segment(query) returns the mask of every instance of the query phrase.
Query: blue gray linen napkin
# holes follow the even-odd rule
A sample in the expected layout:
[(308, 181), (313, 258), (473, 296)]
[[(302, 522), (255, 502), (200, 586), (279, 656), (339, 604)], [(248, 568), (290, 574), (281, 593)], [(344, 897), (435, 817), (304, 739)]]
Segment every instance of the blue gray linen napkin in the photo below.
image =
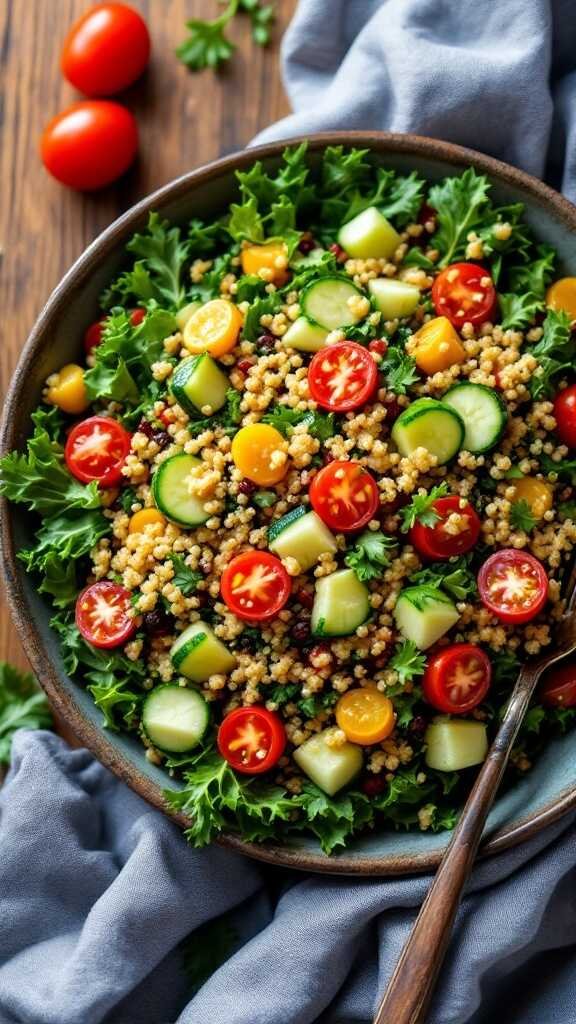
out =
[[(85, 751), (71, 751), (53, 734), (22, 732), (16, 737), (12, 767), (0, 796), (0, 1024), (364, 1024), (369, 1021), (429, 882), (426, 878), (351, 880), (275, 874), (219, 848), (192, 851), (174, 826), (117, 781)], [(260, 135), (260, 141), (323, 129), (378, 128), (434, 135), (482, 149), (550, 180), (576, 199), (576, 4), (571, 0), (304, 0), (282, 44), (286, 85), (296, 113)], [(511, 1024), (568, 1024), (575, 1019), (576, 979), (572, 948), (576, 942), (576, 818), (569, 816), (521, 848), (477, 866), (459, 918), (429, 1024), (484, 1024), (495, 1019)], [(227, 911), (238, 933), (237, 952), (190, 998), (179, 944), (193, 929)]]

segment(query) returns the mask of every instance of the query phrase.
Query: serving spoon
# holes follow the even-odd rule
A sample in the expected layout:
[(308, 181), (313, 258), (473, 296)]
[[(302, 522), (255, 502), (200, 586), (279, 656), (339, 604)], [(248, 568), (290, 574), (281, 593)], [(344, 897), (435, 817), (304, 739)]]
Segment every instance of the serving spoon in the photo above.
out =
[(556, 649), (524, 665), (520, 672), (500, 727), (481, 768), (435, 876), (401, 954), (374, 1019), (374, 1024), (423, 1024), (451, 936), (453, 925), (465, 885), (474, 864), (486, 820), (501, 782), (512, 748), (538, 682), (546, 669), (576, 651), (576, 561), (572, 567), (566, 589), (567, 605), (556, 631)]

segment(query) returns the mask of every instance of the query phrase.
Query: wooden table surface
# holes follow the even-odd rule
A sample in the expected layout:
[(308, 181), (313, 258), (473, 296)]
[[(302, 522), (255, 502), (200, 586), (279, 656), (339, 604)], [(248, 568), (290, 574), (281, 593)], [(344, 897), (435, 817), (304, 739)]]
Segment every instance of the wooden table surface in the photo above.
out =
[[(192, 74), (175, 58), (174, 49), (184, 39), (186, 19), (213, 17), (219, 9), (215, 0), (129, 0), (148, 21), (153, 48), (151, 65), (143, 78), (122, 98), (138, 118), (141, 144), (138, 164), (116, 185), (95, 195), (80, 195), (62, 187), (45, 173), (38, 155), (38, 141), (46, 121), (79, 97), (58, 71), (60, 46), (70, 24), (89, 7), (89, 0), (0, 0), (0, 107), (2, 111), (0, 157), (0, 392), (3, 396), (22, 347), (39, 310), (62, 275), (94, 237), (138, 199), (177, 176), (226, 153), (241, 149), (257, 132), (289, 111), (279, 76), (279, 40), (296, 6), (296, 0), (275, 0), (277, 16), (272, 45), (264, 51), (252, 42), (247, 18), (240, 18), (231, 33), (238, 47), (230, 68), (217, 75), (210, 71)], [(3, 600), (0, 609), (0, 659), (26, 664)]]

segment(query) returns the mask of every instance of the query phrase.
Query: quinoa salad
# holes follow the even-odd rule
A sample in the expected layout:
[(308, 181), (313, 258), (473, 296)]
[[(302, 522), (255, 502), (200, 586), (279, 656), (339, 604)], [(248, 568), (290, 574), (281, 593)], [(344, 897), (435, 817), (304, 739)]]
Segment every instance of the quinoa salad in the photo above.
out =
[[(186, 835), (199, 846), (227, 829), (255, 842), (312, 832), (328, 854), (366, 828), (449, 829), (483, 760), (522, 662), (550, 645), (564, 608), (561, 585), (576, 539), (576, 405), (575, 364), (576, 278), (562, 276), (553, 248), (533, 237), (520, 204), (497, 206), (488, 180), (471, 169), (434, 183), (384, 167), (366, 150), (328, 147), (314, 163), (303, 146), (287, 149), (275, 173), (257, 163), (237, 174), (238, 199), (213, 219), (173, 225), (151, 212), (148, 225), (127, 244), (126, 270), (103, 293), (100, 319), (79, 325), (78, 360), (48, 377), (26, 452), (9, 454), (0, 462), (0, 491), (34, 515), (35, 544), (18, 554), (51, 604), (65, 669), (95, 700), (107, 729), (128, 732), (145, 746), (147, 760), (166, 769), (166, 803), (192, 820)], [(513, 751), (507, 783), (525, 773), (546, 742), (571, 726), (576, 716), (576, 668), (563, 664), (540, 687)]]

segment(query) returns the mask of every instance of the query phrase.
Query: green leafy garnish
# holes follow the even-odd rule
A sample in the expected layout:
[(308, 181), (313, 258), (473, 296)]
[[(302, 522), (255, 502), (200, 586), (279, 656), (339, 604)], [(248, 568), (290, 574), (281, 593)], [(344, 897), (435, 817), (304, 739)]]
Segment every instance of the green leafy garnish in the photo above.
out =
[(410, 584), (425, 585), (440, 588), (445, 591), (453, 598), (458, 601), (463, 601), (475, 596), (477, 592), (476, 576), (469, 566), (470, 556), (461, 556), (442, 563), (437, 563), (410, 576)]
[(271, 507), (277, 500), (278, 496), (275, 491), (265, 490), (261, 490), (254, 493), (251, 500), (254, 504), (263, 509)]
[(184, 559), (181, 555), (171, 554), (170, 559), (174, 569), (173, 584), (180, 590), (185, 598), (196, 592), (198, 583), (205, 577), (202, 572), (193, 570), (187, 565)]
[(387, 536), (380, 531), (373, 531), (367, 530), (359, 536), (353, 549), (347, 552), (345, 559), (345, 564), (354, 570), (359, 580), (363, 582), (382, 577), (384, 568), (390, 564), (390, 553), (398, 546), (398, 541), (393, 537)]
[(553, 247), (544, 243), (536, 246), (534, 256), (508, 268), (508, 283), (511, 291), (519, 293), (529, 293), (540, 299), (544, 297), (546, 289), (554, 274), (556, 258), (556, 253)]
[(537, 521), (532, 511), (531, 507), (525, 499), (512, 502), (509, 517), (511, 525), (516, 529), (528, 533), (532, 531)]
[(185, 269), (190, 257), (190, 243), (188, 239), (183, 239), (181, 229), (160, 218), (154, 211), (149, 216), (146, 232), (135, 234), (127, 245), (127, 251), (141, 258), (134, 263), (132, 270), (124, 273), (102, 294), (101, 302), (104, 309), (109, 309), (118, 303), (127, 304), (129, 300), (136, 299), (146, 304), (153, 300), (164, 309), (177, 310), (185, 304), (187, 292)]
[(469, 168), (462, 174), (456, 177), (450, 177), (432, 187), (429, 192), (429, 202), (436, 212), (437, 229), (432, 239), (432, 245), (441, 251), (441, 258), (437, 266), (442, 267), (454, 262), (457, 258), (466, 256), (467, 235), (483, 221), (483, 213), (488, 203), (489, 182), (485, 176), (477, 174), (473, 168)]
[(151, 377), (151, 367), (163, 354), (163, 340), (178, 328), (173, 314), (162, 309), (152, 308), (141, 323), (135, 327), (132, 323), (129, 312), (116, 307), (108, 317), (103, 332), (103, 341), (94, 351), (95, 365), (85, 373), (84, 381), (88, 397), (93, 401), (100, 399), (119, 401), (126, 407), (141, 409), (144, 396), (148, 395), (151, 386), (157, 383)]
[(229, 0), (227, 7), (219, 17), (211, 21), (198, 19), (193, 19), (186, 22), (189, 35), (177, 49), (176, 53), (180, 60), (192, 71), (198, 71), (207, 68), (217, 69), (232, 57), (235, 47), (226, 34), (227, 26), (238, 13), (246, 13), (250, 19), (253, 39), (259, 46), (266, 46), (270, 40), (271, 26), (274, 19), (274, 10), (272, 4), (264, 4), (259, 0)]
[(188, 428), (191, 436), (195, 437), (207, 430), (219, 427), (228, 435), (235, 433), (242, 417), (240, 406), (242, 399), (242, 393), (231, 386), (226, 393), (226, 401), (220, 410), (208, 417), (203, 417), (189, 421)]
[(405, 506), (401, 513), (402, 518), (401, 529), (405, 534), (418, 522), (427, 527), (432, 527), (442, 518), (433, 507), (435, 501), (448, 493), (447, 483), (443, 482), (431, 488), (429, 492), (414, 495), (409, 505)]
[(33, 675), (21, 671), (9, 663), (0, 662), (0, 765), (9, 765), (13, 737), (18, 729), (48, 729), (52, 727), (52, 717), (46, 696), (39, 688)]
[(399, 395), (405, 395), (409, 387), (418, 381), (419, 377), (414, 359), (399, 346), (390, 346), (380, 363), (379, 368), (383, 375), (387, 390)]
[(262, 417), (262, 422), (270, 424), (286, 437), (290, 436), (295, 426), (304, 423), (307, 427), (310, 435), (323, 442), (336, 433), (335, 422), (335, 417), (333, 413), (323, 413), (316, 410), (301, 410), (282, 405), (276, 405)]
[(426, 656), (419, 651), (413, 641), (406, 640), (398, 645), (397, 644), (396, 650), (389, 662), (389, 667), (398, 673), (400, 683), (403, 685), (411, 680), (415, 677), (423, 674), (426, 666)]
[(503, 329), (524, 329), (535, 321), (536, 316), (543, 308), (543, 300), (532, 293), (510, 293), (498, 295), (501, 315), (501, 325)]
[(311, 830), (319, 839), (322, 850), (329, 856), (338, 846), (345, 846), (351, 836), (373, 820), (373, 810), (369, 799), (363, 794), (353, 790), (330, 797), (311, 782), (307, 781), (303, 785), (302, 792), (294, 801), (301, 809)]
[(549, 309), (543, 324), (543, 337), (530, 350), (539, 363), (530, 381), (529, 387), (533, 399), (539, 400), (555, 397), (557, 383), (567, 371), (572, 371), (576, 357), (576, 344), (569, 317), (565, 312)]

